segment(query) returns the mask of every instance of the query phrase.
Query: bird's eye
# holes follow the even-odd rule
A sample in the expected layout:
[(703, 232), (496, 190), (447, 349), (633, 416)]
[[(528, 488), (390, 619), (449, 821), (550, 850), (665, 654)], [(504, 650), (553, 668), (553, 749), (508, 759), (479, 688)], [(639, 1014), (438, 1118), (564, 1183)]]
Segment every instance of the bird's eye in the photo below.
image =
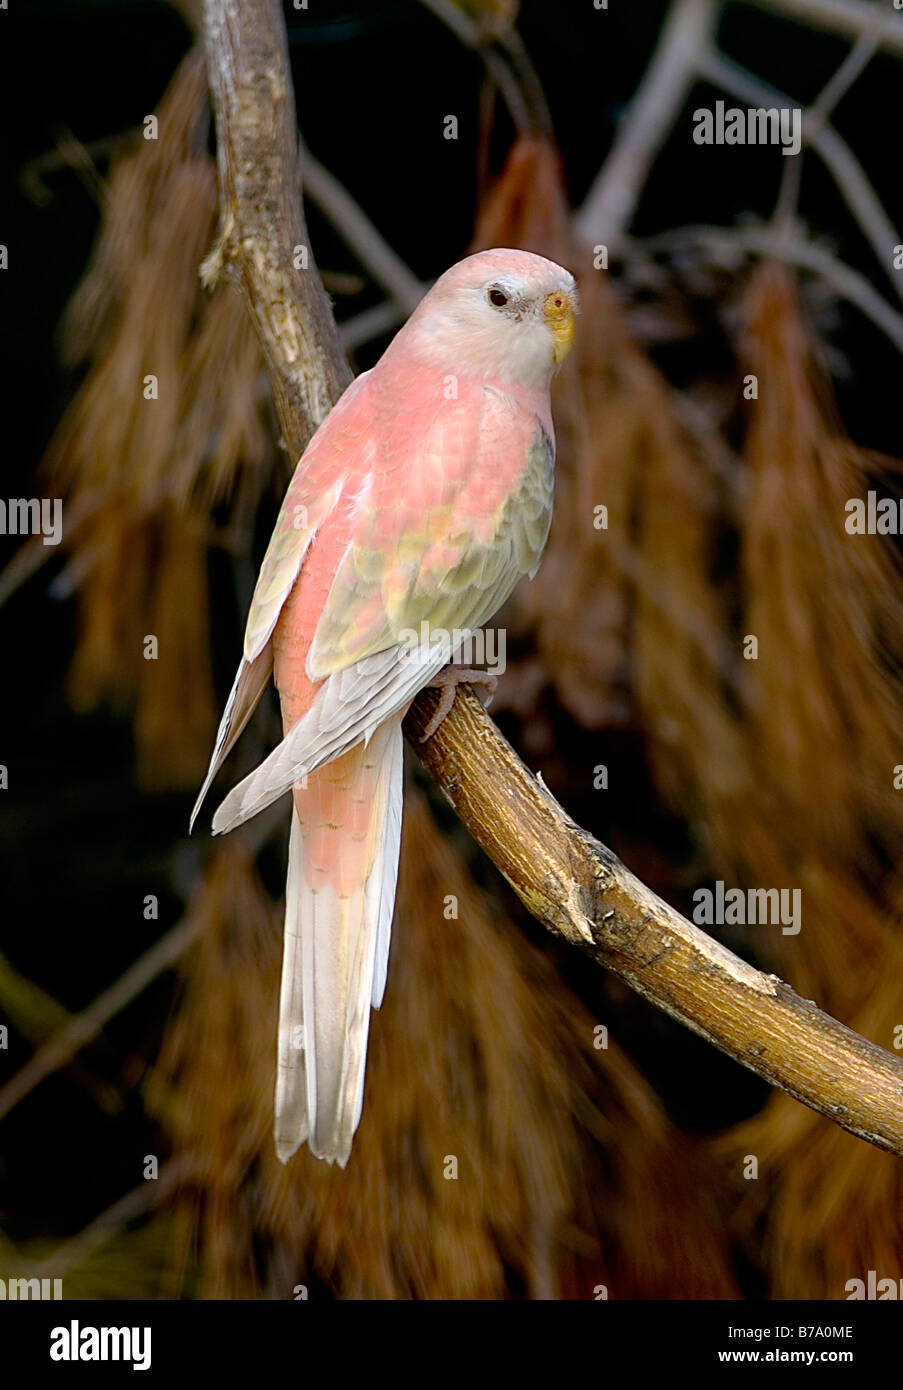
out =
[(502, 308), (508, 304), (508, 296), (505, 292), (498, 288), (491, 288), (488, 293), (489, 302), (495, 307)]

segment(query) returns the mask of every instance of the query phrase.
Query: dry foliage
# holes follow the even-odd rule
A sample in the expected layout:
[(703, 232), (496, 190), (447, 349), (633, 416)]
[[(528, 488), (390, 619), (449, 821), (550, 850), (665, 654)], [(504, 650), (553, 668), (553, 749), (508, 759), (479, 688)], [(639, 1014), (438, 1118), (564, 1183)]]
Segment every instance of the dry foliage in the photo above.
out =
[[(391, 988), (372, 1024), (364, 1116), (345, 1172), (315, 1161), (305, 1150), (287, 1167), (277, 1163), (270, 1134), (280, 926), (239, 843), (217, 852), (194, 910), (204, 914), (206, 926), (185, 970), (185, 991), (159, 1067), (177, 1099), (160, 1114), (180, 1153), (189, 1153), (200, 1180), (180, 1201), (186, 1253), (193, 1248), (203, 1297), (289, 1296), (299, 1282), (346, 1298), (499, 1298), (519, 1288), (529, 1297), (590, 1297), (601, 1282), (622, 1295), (676, 1296), (675, 1272), (684, 1296), (729, 1297), (735, 1293), (713, 1194), (707, 1191), (698, 1150), (668, 1124), (642, 1080), (618, 1049), (596, 1050), (593, 1020), (491, 898), (477, 888), (449, 839), (438, 830), (422, 794), (411, 788), (406, 809), (401, 886), (392, 947)], [(650, 1202), (650, 1192), (668, 1189), (672, 1204)], [(251, 1264), (252, 1234), (263, 1257)], [(445, 917), (451, 899), (459, 916)]]
[[(233, 527), (240, 535), (273, 465), (274, 445), (266, 426), (261, 353), (236, 292), (203, 293), (197, 271), (216, 228), (216, 170), (206, 150), (206, 74), (201, 54), (191, 52), (158, 107), (159, 139), (141, 140), (114, 162), (105, 196), (103, 229), (88, 269), (67, 313), (62, 343), (67, 364), (87, 368), (85, 378), (55, 435), (44, 464), (50, 486), (64, 495), (70, 582), (77, 585), (80, 637), (71, 673), (70, 696), (77, 709), (88, 709), (105, 699), (133, 707), (140, 777), (147, 787), (192, 787), (202, 776), (216, 715), (210, 676), (207, 580), (207, 554), (211, 505), (229, 500)], [(145, 638), (158, 637), (159, 659), (145, 658)]]

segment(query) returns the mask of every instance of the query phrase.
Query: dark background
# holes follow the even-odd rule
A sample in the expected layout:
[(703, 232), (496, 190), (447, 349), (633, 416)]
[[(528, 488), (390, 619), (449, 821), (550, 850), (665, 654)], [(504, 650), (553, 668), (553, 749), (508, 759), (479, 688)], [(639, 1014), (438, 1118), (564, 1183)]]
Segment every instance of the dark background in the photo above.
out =
[[(59, 553), (7, 603), (1, 616), (0, 759), (10, 768), (10, 788), (0, 798), (0, 911), (3, 951), (19, 970), (75, 1012), (124, 971), (178, 915), (180, 899), (173, 882), (172, 846), (187, 826), (190, 797), (140, 793), (135, 787), (130, 723), (124, 711), (75, 717), (62, 692), (74, 640), (74, 604), (54, 599), (48, 588), (64, 557)], [(0, 385), (4, 395), (3, 496), (35, 496), (35, 469), (79, 378), (59, 365), (57, 327), (68, 298), (82, 274), (100, 223), (95, 199), (76, 174), (64, 168), (45, 176), (53, 200), (37, 207), (22, 190), (21, 169), (53, 147), (61, 128), (72, 131), (106, 169), (106, 142), (150, 114), (190, 42), (188, 30), (168, 6), (135, 0), (16, 4), (0, 15), (0, 238), (9, 248), (10, 268), (1, 275)], [(311, 151), (343, 182), (418, 276), (428, 279), (465, 253), (473, 231), (480, 61), (413, 0), (383, 0), (379, 5), (313, 0), (307, 14), (286, 8), (300, 126)], [(56, 1074), (22, 1103), (0, 1131), (0, 1224), (13, 1239), (77, 1231), (134, 1181), (134, 1145), (152, 1141), (144, 1111), (125, 1085), (125, 1114), (104, 1117), (67, 1074)], [(575, 207), (590, 187), (652, 51), (667, 6), (640, 0), (596, 12), (588, 0), (524, 0), (518, 26), (547, 93)], [(692, 222), (728, 225), (751, 211), (768, 217), (776, 196), (782, 158), (767, 148), (736, 153), (695, 147), (687, 113), (657, 163), (632, 229), (638, 236)], [(759, 1107), (767, 1088), (662, 1016), (636, 1004), (633, 1049), (676, 1118), (690, 1129), (714, 1130)], [(850, 306), (840, 304), (819, 324), (835, 354), (835, 384), (846, 427), (859, 444), (889, 453), (899, 449), (899, 359), (890, 344)], [(802, 103), (813, 100), (849, 48), (848, 41), (821, 36), (741, 4), (728, 7), (720, 35), (722, 49)], [(893, 221), (901, 220), (898, 137), (900, 64), (879, 55), (832, 118), (862, 160)], [(129, 1061), (155, 1054), (172, 1001), (173, 979), (165, 975), (114, 1020), (88, 1052), (92, 1072), (119, 1087), (129, 1078)], [(837, 192), (815, 157), (804, 169), (802, 205), (810, 225), (833, 240), (842, 258), (883, 284)], [(729, 349), (716, 316), (689, 346), (657, 348), (658, 364), (678, 386), (718, 364)], [(314, 209), (308, 209), (312, 240), (320, 267), (357, 272), (360, 267)], [(183, 881), (193, 878), (204, 846), (186, 837), (179, 853)], [(500, 106), (493, 140), (496, 169), (510, 143), (512, 130)], [(460, 140), (436, 143), (435, 130), (450, 111), (459, 116)], [(160, 922), (144, 921), (140, 903), (149, 891), (160, 896)], [(619, 810), (628, 825), (649, 792), (637, 779), (634, 801)], [(680, 828), (664, 822), (656, 832), (670, 853), (680, 841)], [(571, 960), (570, 982), (585, 993), (596, 982)], [(384, 344), (374, 342), (355, 365), (370, 366)], [(0, 565), (16, 551), (15, 539), (0, 538)], [(721, 95), (696, 88), (689, 110)], [(22, 1054), (14, 1033), (8, 1058)]]

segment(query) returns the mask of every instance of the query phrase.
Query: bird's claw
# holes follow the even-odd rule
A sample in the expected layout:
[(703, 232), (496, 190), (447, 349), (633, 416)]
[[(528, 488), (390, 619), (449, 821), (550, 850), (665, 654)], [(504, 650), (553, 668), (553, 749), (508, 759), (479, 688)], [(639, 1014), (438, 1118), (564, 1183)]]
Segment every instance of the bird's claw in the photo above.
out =
[(441, 725), (451, 710), (454, 703), (457, 685), (464, 683), (485, 686), (490, 694), (484, 704), (484, 709), (496, 691), (498, 682), (497, 677), (491, 673), (483, 670), (449, 664), (436, 674), (426, 688), (436, 688), (441, 690), (440, 700), (419, 741), (424, 742), (432, 736)]

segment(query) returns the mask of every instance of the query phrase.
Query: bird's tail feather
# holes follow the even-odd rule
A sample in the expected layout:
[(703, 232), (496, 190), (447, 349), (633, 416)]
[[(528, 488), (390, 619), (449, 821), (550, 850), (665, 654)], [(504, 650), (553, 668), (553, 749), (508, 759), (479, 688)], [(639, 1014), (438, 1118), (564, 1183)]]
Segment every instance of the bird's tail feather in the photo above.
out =
[(295, 789), (289, 853), (275, 1113), (275, 1137), (278, 1156), (284, 1163), (306, 1139), (315, 1155), (345, 1167), (361, 1113), (370, 1007), (379, 1007), (384, 988), (399, 855), (403, 782), (403, 745), (400, 714), (383, 723), (365, 748), (362, 743), (309, 777), (307, 787)]

